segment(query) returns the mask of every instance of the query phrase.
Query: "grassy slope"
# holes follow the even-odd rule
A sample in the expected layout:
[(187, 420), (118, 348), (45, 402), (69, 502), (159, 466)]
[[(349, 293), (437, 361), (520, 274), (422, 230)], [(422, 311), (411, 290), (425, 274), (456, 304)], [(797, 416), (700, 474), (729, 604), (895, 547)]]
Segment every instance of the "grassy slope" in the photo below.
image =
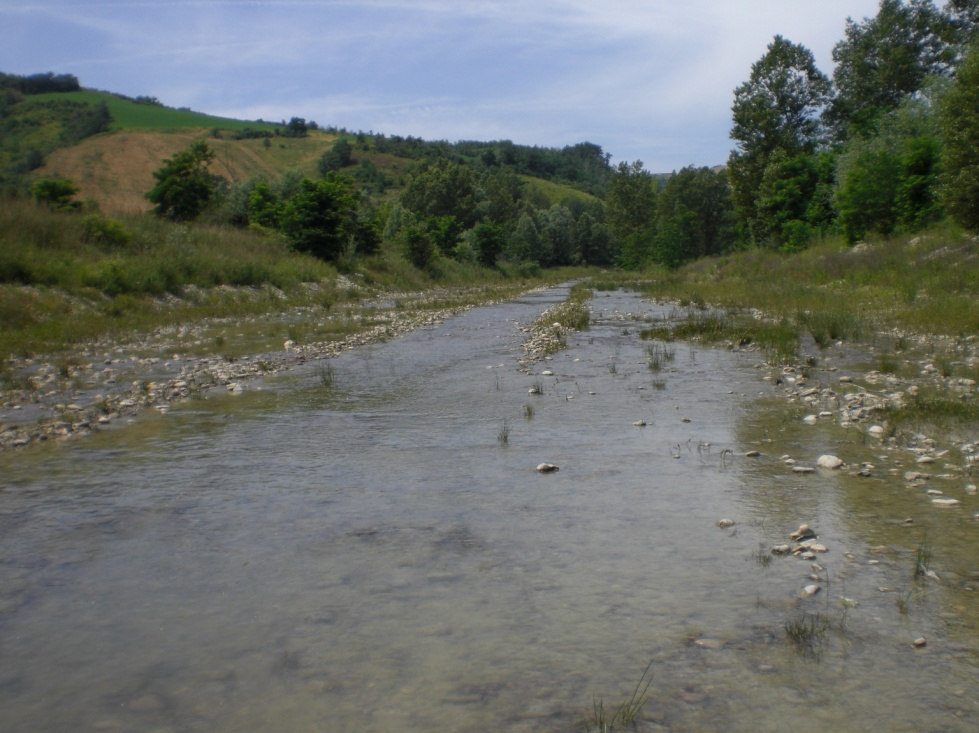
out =
[(73, 101), (96, 105), (102, 103), (106, 104), (113, 119), (113, 130), (146, 130), (169, 131), (190, 128), (234, 130), (242, 130), (248, 128), (256, 130), (271, 130), (275, 128), (275, 124), (245, 121), (219, 117), (191, 111), (186, 109), (177, 109), (149, 104), (140, 104), (109, 93), (91, 90), (84, 90), (76, 92), (33, 95), (29, 98), (39, 101)]
[[(138, 213), (150, 209), (144, 195), (153, 185), (152, 173), (168, 158), (185, 148), (195, 139), (205, 138), (217, 155), (211, 170), (232, 182), (244, 181), (256, 176), (276, 178), (287, 172), (297, 171), (312, 178), (318, 175), (317, 166), (320, 157), (338, 137), (322, 130), (312, 132), (305, 138), (274, 137), (269, 139), (233, 140), (226, 134), (219, 138), (213, 137), (212, 130), (275, 129), (273, 124), (227, 119), (190, 111), (136, 103), (105, 92), (81, 91), (67, 94), (35, 95), (32, 100), (60, 99), (107, 105), (114, 120), (111, 132), (86, 139), (77, 145), (56, 150), (36, 173), (38, 177), (62, 176), (69, 178), (81, 188), (79, 198), (97, 203), (102, 212), (111, 215)], [(401, 180), (416, 161), (391, 155), (365, 151), (355, 144), (352, 171), (365, 158), (394, 180)], [(555, 204), (568, 197), (593, 200), (591, 196), (569, 186), (524, 176), (526, 183), (543, 198)]]

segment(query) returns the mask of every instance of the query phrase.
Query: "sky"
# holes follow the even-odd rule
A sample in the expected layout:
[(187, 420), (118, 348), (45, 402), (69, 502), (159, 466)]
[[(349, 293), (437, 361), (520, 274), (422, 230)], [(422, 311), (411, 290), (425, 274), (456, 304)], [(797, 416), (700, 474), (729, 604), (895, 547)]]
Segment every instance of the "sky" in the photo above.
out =
[(22, 74), (49, 72), (75, 74), (83, 86), (133, 96), (154, 96), (166, 105), (239, 119), (280, 121), (296, 117), (350, 130), (449, 140), (510, 140), (519, 144), (558, 148), (587, 141), (598, 145), (617, 162), (641, 161), (652, 173), (725, 163), (733, 145), (729, 138), (733, 94), (776, 34), (810, 49), (821, 71), (832, 76), (832, 48), (843, 36), (847, 17), (859, 20), (877, 14), (877, 0), (385, 0), (0, 0), (0, 72)]

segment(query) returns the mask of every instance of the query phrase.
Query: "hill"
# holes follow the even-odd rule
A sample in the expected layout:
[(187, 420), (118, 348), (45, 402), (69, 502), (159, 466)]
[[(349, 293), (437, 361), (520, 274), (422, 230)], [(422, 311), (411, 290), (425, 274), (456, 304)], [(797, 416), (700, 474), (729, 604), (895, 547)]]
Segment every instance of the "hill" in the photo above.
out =
[(405, 172), (419, 162), (445, 158), (479, 167), (506, 166), (530, 181), (535, 178), (540, 200), (558, 201), (577, 192), (602, 193), (610, 173), (609, 158), (597, 145), (583, 143), (560, 150), (516, 145), (509, 141), (452, 143), (320, 127), (299, 117), (280, 122), (239, 120), (168, 107), (153, 97), (128, 97), (114, 93), (82, 88), (76, 76), (43, 74), (26, 77), (0, 73), (0, 186), (8, 193), (23, 193), (33, 180), (43, 177), (67, 177), (81, 188), (80, 197), (98, 205), (105, 213), (130, 213), (148, 210), (144, 195), (153, 185), (152, 171), (195, 139), (206, 138), (217, 155), (213, 171), (233, 185), (259, 176), (274, 179), (293, 172), (312, 177), (319, 175), (319, 159), (340, 137), (347, 141), (353, 153), (342, 169), (354, 177), (366, 192), (377, 194), (403, 186)]

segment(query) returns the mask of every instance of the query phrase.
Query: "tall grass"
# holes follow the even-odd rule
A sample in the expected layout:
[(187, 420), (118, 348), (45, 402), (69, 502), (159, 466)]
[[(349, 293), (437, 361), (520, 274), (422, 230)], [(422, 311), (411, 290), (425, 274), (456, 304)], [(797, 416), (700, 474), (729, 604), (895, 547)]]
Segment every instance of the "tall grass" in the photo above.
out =
[(788, 323), (803, 333), (810, 333), (818, 346), (839, 339), (851, 339), (877, 328), (891, 328), (954, 335), (979, 332), (979, 243), (950, 226), (942, 226), (915, 237), (901, 237), (851, 248), (841, 240), (830, 239), (794, 256), (756, 248), (723, 257), (700, 260), (672, 273), (657, 268), (643, 274), (643, 290), (654, 297), (674, 299), (685, 303), (709, 303), (719, 309), (760, 309), (771, 321)]

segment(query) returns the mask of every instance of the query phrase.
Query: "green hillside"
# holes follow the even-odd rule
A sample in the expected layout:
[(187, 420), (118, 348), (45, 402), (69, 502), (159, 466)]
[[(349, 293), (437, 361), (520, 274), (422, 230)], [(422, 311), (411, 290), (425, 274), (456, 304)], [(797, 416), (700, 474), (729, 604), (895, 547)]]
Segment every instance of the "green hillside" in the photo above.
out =
[(74, 92), (37, 94), (30, 97), (37, 102), (54, 102), (65, 101), (97, 106), (103, 104), (107, 107), (112, 119), (110, 130), (152, 130), (163, 131), (190, 128), (216, 128), (224, 130), (262, 130), (270, 132), (281, 126), (269, 123), (245, 121), (214, 116), (183, 109), (170, 108), (154, 101), (139, 101), (102, 91), (82, 90)]

